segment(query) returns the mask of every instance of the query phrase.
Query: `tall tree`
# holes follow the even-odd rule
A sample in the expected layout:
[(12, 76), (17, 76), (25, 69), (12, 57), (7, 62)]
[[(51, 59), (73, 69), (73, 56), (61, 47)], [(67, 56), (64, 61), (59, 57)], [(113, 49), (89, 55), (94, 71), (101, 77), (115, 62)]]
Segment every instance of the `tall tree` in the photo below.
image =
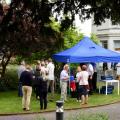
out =
[(48, 2), (44, 0), (41, 1), (37, 0), (12, 0), (10, 5), (7, 10), (5, 8), (7, 7), (1, 5), (0, 10), (1, 15), (0, 18), (1, 18), (0, 25), (0, 44), (2, 55), (2, 60), (1, 64), (3, 69), (2, 70), (2, 74), (1, 72), (2, 77), (4, 76), (6, 67), (11, 57), (12, 56), (18, 54), (26, 55), (29, 56), (32, 52), (36, 52), (40, 51), (49, 52), (55, 48), (54, 46), (56, 46), (56, 48), (58, 48), (60, 44), (57, 44), (61, 41), (60, 39), (62, 38), (60, 32), (56, 31), (50, 26), (48, 25), (50, 22), (51, 21), (49, 17), (51, 16), (51, 10), (52, 8), (50, 4), (48, 4)]
[(11, 0), (11, 4), (8, 6), (0, 4), (0, 46), (2, 53), (2, 67), (4, 68), (2, 72), (3, 74), (1, 75), (4, 75), (5, 69), (12, 55), (18, 54), (27, 55), (31, 53), (32, 52), (40, 51), (44, 51), (49, 52), (62, 45), (63, 41), (62, 37), (61, 32), (56, 31), (48, 25), (51, 21), (50, 17), (52, 16), (57, 18), (55, 19), (59, 19), (61, 27), (60, 31), (62, 31), (68, 28), (73, 25), (73, 21), (75, 20), (75, 14), (79, 14), (80, 20), (82, 20), (89, 19), (93, 14), (94, 16), (94, 23), (98, 25), (102, 22), (103, 22), (105, 18), (110, 18), (113, 23), (119, 23), (120, 21), (120, 0), (110, 0), (112, 1), (106, 0), (55, 0)]

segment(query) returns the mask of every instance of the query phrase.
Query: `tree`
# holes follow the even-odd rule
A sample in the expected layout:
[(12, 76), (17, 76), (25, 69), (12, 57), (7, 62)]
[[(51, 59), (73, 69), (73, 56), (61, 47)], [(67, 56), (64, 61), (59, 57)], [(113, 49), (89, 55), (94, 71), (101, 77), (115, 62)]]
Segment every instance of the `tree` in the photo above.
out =
[(50, 52), (55, 49), (54, 45), (57, 48), (59, 48), (59, 46), (58, 41), (60, 44), (61, 38), (62, 38), (60, 33), (56, 31), (50, 26), (47, 25), (51, 22), (50, 18), (51, 10), (50, 4), (46, 3), (46, 1), (32, 0), (26, 0), (20, 1), (22, 0), (15, 1), (17, 0), (12, 0), (11, 4), (10, 5), (6, 11), (4, 8), (5, 6), (0, 5), (0, 19), (1, 17), (0, 26), (0, 46), (2, 54), (2, 59), (1, 63), (2, 69), (1, 76), (4, 77), (6, 67), (10, 60), (11, 56), (18, 55), (30, 56), (32, 53), (40, 51), (43, 52)]
[(56, 10), (58, 17), (60, 14), (62, 10), (63, 17), (62, 15), (61, 19), (61, 23), (63, 27), (63, 29), (67, 28), (68, 26), (72, 24), (75, 18), (75, 14), (78, 14), (81, 21), (85, 21), (83, 20), (91, 18), (92, 15), (94, 23), (94, 24), (99, 25), (103, 22), (104, 22), (106, 18), (111, 20), (113, 24), (117, 24), (120, 23), (120, 13), (119, 15), (120, 9), (120, 0), (111, 0), (113, 1), (105, 0), (52, 0), (54, 1), (53, 4), (57, 6), (56, 7), (55, 12)]
[(92, 32), (90, 39), (91, 37), (91, 41), (92, 39), (94, 43), (99, 44), (100, 42), (99, 38), (94, 34)]
[(84, 35), (76, 30), (75, 28), (70, 28), (65, 31), (63, 33), (64, 44), (63, 49), (67, 49), (72, 47), (76, 44), (82, 39)]
[[(3, 54), (2, 59), (2, 68), (3, 66), (2, 76), (4, 75), (5, 69), (11, 57), (12, 56), (18, 54), (25, 55), (25, 56), (38, 51), (50, 52), (54, 50), (59, 48), (64, 42), (62, 37), (61, 32), (73, 25), (73, 21), (75, 20), (75, 14), (78, 14), (81, 20), (89, 19), (93, 14), (94, 16), (94, 23), (98, 25), (102, 22), (107, 18), (111, 19), (113, 23), (119, 23), (120, 21), (120, 0), (110, 0), (112, 1), (106, 0), (55, 0), (11, 0), (11, 4), (9, 6), (0, 4), (0, 46), (2, 54)], [(60, 32), (56, 31), (50, 26), (48, 25), (51, 21), (50, 17), (54, 17), (60, 21)]]

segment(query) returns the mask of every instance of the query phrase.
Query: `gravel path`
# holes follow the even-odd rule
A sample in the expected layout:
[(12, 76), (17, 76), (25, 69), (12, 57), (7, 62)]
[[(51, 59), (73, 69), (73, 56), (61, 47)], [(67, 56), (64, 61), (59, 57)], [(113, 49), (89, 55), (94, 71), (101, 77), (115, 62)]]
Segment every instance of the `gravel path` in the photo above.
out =
[[(91, 108), (84, 108), (76, 110), (65, 110), (64, 115), (65, 119), (64, 120), (71, 115), (74, 115), (80, 113), (80, 112), (85, 113), (107, 113), (109, 116), (109, 120), (120, 120), (120, 103), (116, 103), (114, 104), (103, 106)], [(56, 113), (54, 112), (43, 112), (45, 113), (31, 114), (18, 115), (4, 116), (0, 116), (0, 120), (41, 120), (38, 118), (43, 117), (41, 118), (46, 118), (46, 120), (55, 120), (56, 118)]]

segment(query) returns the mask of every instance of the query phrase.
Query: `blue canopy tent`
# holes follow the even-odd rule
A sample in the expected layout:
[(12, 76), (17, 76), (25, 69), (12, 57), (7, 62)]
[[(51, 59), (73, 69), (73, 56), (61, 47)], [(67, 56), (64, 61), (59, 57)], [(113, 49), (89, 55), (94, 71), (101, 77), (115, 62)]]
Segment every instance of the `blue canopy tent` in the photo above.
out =
[(71, 48), (66, 50), (53, 55), (53, 57), (56, 61), (66, 63), (74, 63), (89, 62), (96, 62), (94, 63), (99, 62), (119, 62), (120, 60), (120, 53), (115, 52), (104, 48), (96, 44), (91, 40), (89, 39), (91, 38), (85, 37), (81, 40), (81, 41)]
[[(120, 53), (115, 52), (104, 48), (96, 44), (91, 40), (89, 39), (91, 38), (85, 37), (80, 41), (80, 42), (71, 48), (66, 50), (53, 55), (53, 57), (56, 61), (65, 63), (69, 63), (70, 66), (70, 63), (74, 63), (91, 62), (95, 63), (98, 62), (119, 62), (120, 60)], [(70, 79), (69, 81), (69, 89), (70, 87)], [(69, 93), (70, 95), (70, 90)], [(69, 72), (70, 74), (70, 71)]]

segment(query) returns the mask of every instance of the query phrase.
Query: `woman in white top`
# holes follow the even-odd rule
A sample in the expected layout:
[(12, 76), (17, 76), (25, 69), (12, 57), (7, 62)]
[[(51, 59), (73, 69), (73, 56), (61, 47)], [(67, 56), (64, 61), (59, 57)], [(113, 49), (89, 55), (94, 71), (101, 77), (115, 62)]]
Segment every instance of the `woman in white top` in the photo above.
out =
[(84, 65), (82, 66), (82, 70), (79, 75), (79, 83), (81, 96), (82, 102), (82, 104), (87, 104), (88, 102), (88, 96), (89, 86), (88, 81), (89, 73), (87, 71), (87, 67), (88, 66)]

